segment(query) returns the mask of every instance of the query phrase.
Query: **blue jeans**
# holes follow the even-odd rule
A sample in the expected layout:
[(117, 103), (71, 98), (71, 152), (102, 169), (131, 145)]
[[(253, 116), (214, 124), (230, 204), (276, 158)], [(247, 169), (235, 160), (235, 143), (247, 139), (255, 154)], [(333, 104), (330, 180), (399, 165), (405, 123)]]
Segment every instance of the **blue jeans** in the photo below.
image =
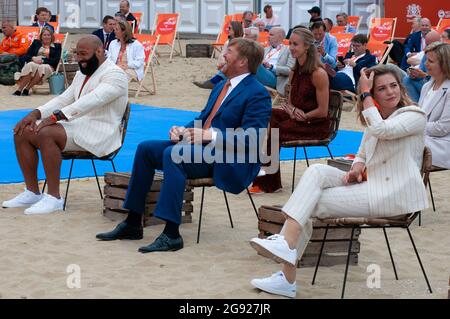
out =
[(423, 86), (427, 81), (424, 79), (413, 79), (406, 75), (403, 79), (403, 83), (410, 97), (414, 102), (418, 102), (420, 98), (420, 96), (421, 90)]
[(348, 90), (352, 92), (355, 92), (355, 87), (350, 77), (346, 74), (342, 72), (337, 72), (335, 77), (331, 78), (330, 76), (330, 87), (331, 89), (340, 91), (343, 90)]
[(275, 89), (276, 87), (276, 75), (273, 71), (266, 68), (262, 65), (260, 65), (257, 70), (256, 77), (259, 82), (265, 86), (267, 86)]

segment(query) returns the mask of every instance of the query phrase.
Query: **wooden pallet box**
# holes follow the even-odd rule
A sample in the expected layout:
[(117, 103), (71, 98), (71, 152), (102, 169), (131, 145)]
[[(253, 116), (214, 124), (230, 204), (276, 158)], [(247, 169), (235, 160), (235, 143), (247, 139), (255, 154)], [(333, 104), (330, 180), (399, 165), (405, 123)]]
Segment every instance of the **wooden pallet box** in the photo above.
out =
[(213, 51), (213, 47), (209, 44), (187, 44), (186, 47), (186, 57), (189, 58), (196, 58), (203, 57), (207, 58), (211, 57)]
[[(346, 263), (348, 249), (349, 239), (351, 235), (351, 229), (329, 229), (320, 264), (322, 266), (330, 266), (344, 264)], [(258, 237), (265, 238), (270, 235), (280, 233), (285, 220), (285, 218), (281, 210), (281, 206), (261, 206), (258, 213), (259, 217), (258, 227), (259, 233)], [(309, 243), (302, 257), (298, 262), (297, 266), (310, 267), (316, 265), (325, 230), (319, 227), (325, 227), (326, 225), (314, 219), (313, 226), (313, 232)], [(354, 233), (352, 248), (350, 255), (350, 263), (354, 265), (358, 265), (358, 255), (360, 248), (359, 236), (361, 232), (361, 228), (357, 228)], [(343, 241), (344, 238), (348, 240)]]
[[(112, 172), (110, 173), (105, 173), (104, 201), (103, 214), (104, 216), (116, 221), (123, 220), (128, 211), (122, 207), (125, 199), (130, 179), (130, 173)], [(163, 223), (163, 221), (153, 216), (153, 212), (155, 208), (160, 192), (163, 180), (163, 173), (156, 173), (154, 179), (153, 185), (147, 195), (144, 218), (144, 226), (154, 225)], [(193, 206), (192, 202), (194, 198), (193, 188), (189, 186), (186, 186), (182, 210), (182, 223), (192, 223), (192, 218)]]

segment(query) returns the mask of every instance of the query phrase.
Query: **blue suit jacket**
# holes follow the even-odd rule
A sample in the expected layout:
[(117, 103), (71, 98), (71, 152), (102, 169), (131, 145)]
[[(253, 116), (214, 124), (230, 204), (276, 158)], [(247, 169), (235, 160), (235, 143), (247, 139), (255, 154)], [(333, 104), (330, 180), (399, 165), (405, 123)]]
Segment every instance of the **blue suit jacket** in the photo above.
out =
[[(99, 29), (92, 32), (92, 34), (98, 36), (104, 45), (105, 41), (103, 30), (102, 28)], [(116, 39), (114, 31), (112, 33), (111, 31), (109, 38), (108, 37), (108, 42), (106, 45), (105, 49), (108, 49), (111, 42)]]
[[(369, 68), (373, 66), (377, 65), (377, 60), (376, 56), (372, 55), (369, 50), (366, 50), (366, 52), (365, 56), (361, 58), (356, 61), (356, 65), (353, 69), (353, 74), (355, 82), (355, 87), (356, 87), (359, 81), (361, 69), (365, 67), (365, 68)], [(348, 52), (344, 58), (344, 59), (348, 59), (352, 57), (355, 53), (350, 51), (351, 52)]]
[[(44, 25), (44, 27), (50, 28), (53, 32), (55, 31), (53, 26), (49, 24), (46, 22)], [(39, 27), (39, 24), (40, 23), (36, 22), (31, 25), (34, 27)]]
[(421, 31), (419, 31), (413, 33), (409, 35), (405, 41), (404, 45), (405, 49), (404, 55), (401, 63), (401, 67), (404, 71), (408, 66), (409, 68), (409, 64), (406, 62), (407, 60), (406, 54), (410, 53), (423, 51), (421, 49)]
[(324, 45), (324, 49), (326, 53), (326, 55), (325, 56), (321, 56), (321, 61), (328, 64), (333, 68), (335, 68), (337, 64), (336, 58), (338, 50), (338, 45), (336, 37), (335, 37), (327, 32), (328, 33), (325, 33)]
[[(253, 127), (260, 136), (258, 129), (267, 129), (270, 118), (272, 106), (270, 96), (268, 92), (260, 83), (254, 75), (249, 75), (242, 80), (225, 99), (214, 117), (210, 126), (219, 133), (216, 140), (216, 156), (219, 145), (223, 145), (223, 148), (233, 145), (234, 150), (237, 141), (240, 147), (245, 147), (245, 154), (246, 159), (245, 163), (238, 163), (234, 161), (231, 163), (214, 163), (213, 176), (215, 183), (218, 188), (231, 193), (238, 194), (251, 184), (259, 172), (261, 164), (259, 157), (255, 164), (248, 161), (250, 141), (243, 133), (236, 133), (237, 138), (231, 139), (226, 139), (226, 130), (239, 128), (245, 130)], [(205, 107), (200, 114), (195, 120), (200, 120), (203, 125), (207, 119), (226, 81), (222, 81), (216, 85), (211, 94)], [(194, 120), (186, 125), (186, 127), (194, 127)]]

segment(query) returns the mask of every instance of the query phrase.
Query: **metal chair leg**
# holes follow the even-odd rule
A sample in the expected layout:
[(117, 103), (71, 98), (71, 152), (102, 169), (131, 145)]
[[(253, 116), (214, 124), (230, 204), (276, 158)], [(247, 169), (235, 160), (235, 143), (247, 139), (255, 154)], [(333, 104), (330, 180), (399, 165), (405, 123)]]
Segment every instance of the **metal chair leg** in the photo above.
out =
[(201, 202), (199, 218), (198, 230), (197, 239), (197, 245), (199, 242), (201, 226), (202, 215), (203, 207), (204, 195), (205, 187), (202, 187), (202, 191)]
[(328, 152), (332, 160), (333, 158), (334, 160), (334, 158), (330, 150), (328, 145), (326, 145)]
[(309, 161), (307, 156), (306, 147), (303, 147), (305, 158), (307, 163), (307, 167), (309, 167)]
[(72, 171), (74, 160), (73, 158), (71, 161), (71, 164), (69, 172), (68, 183), (66, 188), (65, 199), (64, 197), (63, 211), (65, 211), (67, 200), (68, 194), (70, 183)]
[(296, 159), (297, 147), (295, 147), (294, 150), (294, 158), (293, 169), (292, 186), (291, 193), (293, 193), (294, 189), (295, 181), (296, 165)]
[(434, 199), (432, 190), (431, 185), (431, 180), (428, 180), (428, 186), (430, 191), (430, 195), (432, 202), (433, 209), (434, 213), (436, 211)]
[(258, 221), (259, 221), (259, 218), (257, 209), (252, 198), (251, 194), (248, 189), (248, 188), (246, 189), (250, 200), (255, 213)]
[(389, 253), (393, 268), (396, 280), (398, 280), (398, 277), (395, 264), (394, 261), (390, 246), (385, 227), (383, 227), (383, 230), (387, 246)]
[(117, 172), (113, 159), (110, 160), (113, 168), (114, 173), (115, 172)]
[(329, 224), (327, 224), (322, 242), (318, 258), (315, 268), (314, 274), (313, 276), (312, 285), (314, 285), (318, 269), (320, 264), (321, 258), (326, 240), (327, 235), (329, 227)]
[(412, 244), (417, 258), (422, 271), (428, 287), (430, 293), (432, 293), (432, 289), (427, 276), (424, 268), (419, 255), (416, 247), (413, 238), (409, 229), (409, 227), (406, 227), (408, 234)]
[(230, 222), (231, 228), (234, 228), (232, 219), (230, 210), (227, 198), (226, 193), (227, 192), (223, 191), (224, 196), (226, 205), (227, 207), (228, 214)]
[(103, 201), (103, 197), (99, 181), (96, 169), (94, 162), (94, 161), (95, 160), (91, 159), (92, 164), (96, 179), (98, 188), (100, 195), (100, 196)]
[(352, 227), (352, 229), (349, 244), (348, 253), (347, 258), (345, 271), (343, 285), (341, 296), (341, 300), (342, 299), (344, 298), (346, 283), (348, 271), (350, 258), (351, 251), (353, 239), (355, 228), (355, 226)]

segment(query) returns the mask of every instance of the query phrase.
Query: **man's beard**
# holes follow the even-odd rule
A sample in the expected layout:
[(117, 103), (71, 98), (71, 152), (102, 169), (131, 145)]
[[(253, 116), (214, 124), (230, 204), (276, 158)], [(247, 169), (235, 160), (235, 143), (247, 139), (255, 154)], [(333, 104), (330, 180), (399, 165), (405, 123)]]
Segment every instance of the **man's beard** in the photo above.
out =
[[(88, 60), (79, 61), (78, 63), (80, 68), (81, 73), (82, 73), (87, 76), (91, 76), (97, 70), (99, 66), (99, 61), (95, 54), (93, 54), (93, 56)], [(83, 68), (82, 63), (86, 63), (86, 67), (84, 67)]]

